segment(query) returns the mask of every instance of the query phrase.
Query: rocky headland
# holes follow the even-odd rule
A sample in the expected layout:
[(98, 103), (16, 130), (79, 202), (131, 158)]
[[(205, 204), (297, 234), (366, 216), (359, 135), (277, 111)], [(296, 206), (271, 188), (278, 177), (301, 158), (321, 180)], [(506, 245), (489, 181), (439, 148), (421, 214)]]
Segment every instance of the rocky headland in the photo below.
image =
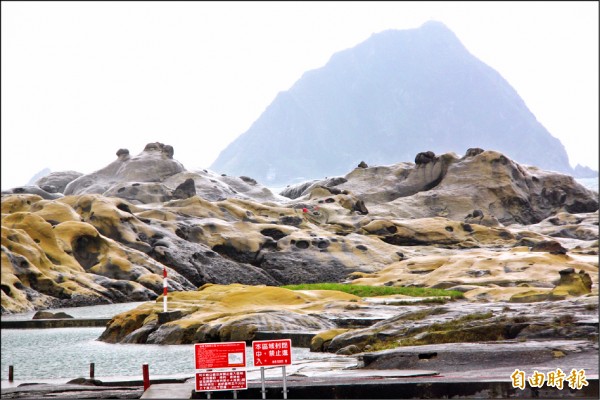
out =
[[(496, 151), (472, 148), (464, 154), (422, 152), (411, 162), (373, 166), (362, 163), (345, 175), (289, 186), (278, 195), (249, 176), (231, 177), (207, 170), (189, 171), (174, 158), (174, 148), (160, 143), (149, 143), (141, 153), (132, 157), (125, 148), (117, 151), (117, 161), (87, 176), (73, 171), (51, 173), (33, 185), (2, 192), (2, 314), (61, 307), (139, 301), (144, 305), (113, 317), (100, 339), (108, 342), (177, 344), (225, 340), (253, 340), (257, 332), (313, 332), (312, 350), (349, 354), (440, 343), (546, 339), (598, 339), (598, 193), (581, 186), (570, 176), (521, 164)], [(358, 285), (436, 288), (461, 292), (464, 298), (361, 297), (337, 291), (289, 290), (281, 285), (330, 282)], [(162, 270), (167, 269), (170, 318), (162, 321)]]

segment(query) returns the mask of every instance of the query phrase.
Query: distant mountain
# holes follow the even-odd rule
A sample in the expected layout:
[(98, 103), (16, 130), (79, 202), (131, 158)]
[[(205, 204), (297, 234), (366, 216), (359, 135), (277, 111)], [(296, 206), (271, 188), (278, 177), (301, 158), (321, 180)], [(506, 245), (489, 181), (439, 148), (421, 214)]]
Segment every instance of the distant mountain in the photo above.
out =
[(27, 185), (33, 185), (40, 179), (50, 174), (51, 172), (51, 170), (50, 169), (46, 167), (38, 172), (28, 181)]
[(599, 175), (598, 171), (592, 169), (586, 166), (582, 166), (579, 164), (577, 164), (573, 172), (574, 177), (579, 178), (597, 178)]
[(470, 54), (453, 33), (441, 22), (427, 22), (419, 28), (407, 30), (390, 30), (372, 35), (369, 39), (353, 48), (336, 53), (324, 67), (307, 72), (287, 92), (281, 92), (249, 129), (224, 149), (210, 168), (215, 171), (232, 175), (247, 175), (270, 186), (342, 174), (363, 160), (369, 165), (380, 165), (413, 160), (418, 152), (431, 150), (436, 153), (455, 152), (461, 156), (469, 148), (475, 147), (503, 152), (518, 162), (564, 173), (573, 173), (563, 144), (539, 123), (518, 94), (500, 74)]

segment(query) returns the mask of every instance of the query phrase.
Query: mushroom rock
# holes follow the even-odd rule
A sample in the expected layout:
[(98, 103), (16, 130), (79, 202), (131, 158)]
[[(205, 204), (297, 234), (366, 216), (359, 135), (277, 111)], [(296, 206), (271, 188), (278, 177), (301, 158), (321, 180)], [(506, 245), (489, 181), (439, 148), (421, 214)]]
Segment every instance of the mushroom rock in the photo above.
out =
[(592, 288), (592, 279), (587, 271), (581, 270), (577, 274), (574, 268), (567, 268), (559, 271), (560, 278), (557, 284), (550, 293), (550, 298), (564, 298), (567, 296), (578, 296), (590, 293)]
[(65, 195), (97, 193), (102, 194), (108, 191), (115, 185), (133, 182), (160, 182), (169, 177), (186, 170), (182, 164), (172, 158), (174, 153), (173, 147), (156, 142), (147, 144), (143, 151), (136, 156), (130, 157), (128, 149), (118, 149), (117, 154), (117, 159), (104, 168), (87, 175), (83, 175), (69, 183), (65, 189)]
[(484, 150), (480, 148), (468, 148), (466, 152), (464, 157), (474, 157), (484, 152)]
[(418, 153), (415, 157), (415, 164), (419, 165), (426, 164), (432, 162), (434, 162), (436, 158), (435, 153), (431, 151), (425, 151), (427, 152), (422, 152)]

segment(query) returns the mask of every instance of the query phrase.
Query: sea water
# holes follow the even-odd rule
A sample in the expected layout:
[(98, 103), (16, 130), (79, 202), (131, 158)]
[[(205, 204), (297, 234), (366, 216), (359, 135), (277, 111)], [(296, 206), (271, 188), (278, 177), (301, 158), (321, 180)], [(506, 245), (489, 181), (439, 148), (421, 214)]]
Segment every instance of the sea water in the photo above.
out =
[[(102, 380), (140, 380), (142, 376), (142, 365), (147, 362), (151, 378), (170, 377), (191, 377), (194, 373), (194, 345), (109, 344), (96, 340), (105, 328), (53, 328), (49, 329), (1, 329), (1, 379), (4, 387), (8, 385), (8, 369), (11, 364), (14, 369), (15, 386), (21, 382), (55, 382), (62, 383), (78, 377), (89, 377), (90, 363), (94, 363), (95, 378)], [(125, 303), (119, 304), (88, 307), (64, 308), (50, 311), (62, 311), (76, 318), (109, 318), (121, 312), (137, 307), (140, 303)], [(318, 353), (310, 353), (308, 349), (294, 347), (292, 355), (294, 360), (303, 360), (324, 357)], [(576, 180), (588, 188), (598, 192), (598, 178), (581, 178)], [(2, 319), (13, 320), (31, 319), (34, 313), (27, 313), (2, 316)], [(247, 348), (247, 359), (250, 365), (252, 358), (251, 349)]]
[[(79, 377), (89, 378), (90, 363), (94, 363), (95, 379), (107, 381), (132, 380), (142, 380), (142, 372), (143, 364), (148, 364), (150, 379), (167, 378), (192, 378), (195, 372), (195, 359), (194, 344), (176, 345), (130, 344), (113, 344), (102, 342), (97, 340), (105, 328), (48, 328), (46, 329), (1, 329), (1, 378), (3, 387), (7, 386), (9, 365), (13, 366), (15, 386), (23, 382), (50, 383), (65, 383), (70, 380)], [(306, 348), (293, 347), (292, 352), (292, 359), (296, 361), (328, 358), (332, 354), (320, 353), (312, 353)], [(246, 357), (248, 365), (253, 365), (252, 348), (248, 345)]]
[[(2, 387), (17, 386), (22, 383), (65, 383), (70, 380), (79, 377), (89, 378), (90, 363), (94, 363), (94, 378), (105, 381), (132, 380), (142, 380), (142, 372), (143, 364), (148, 364), (150, 379), (169, 378), (190, 378), (194, 376), (195, 370), (194, 345), (112, 344), (96, 340), (104, 330), (103, 327), (88, 328), (2, 329), (1, 334), (1, 373)], [(62, 311), (78, 318), (109, 318), (119, 313), (133, 308), (142, 303), (125, 303), (111, 305), (47, 310), (53, 312)], [(312, 353), (306, 348), (293, 347), (292, 352), (292, 359), (296, 361), (317, 360), (332, 357), (327, 353)], [(1, 319), (31, 319), (32, 313), (5, 316)], [(247, 347), (247, 365), (253, 365), (252, 347)], [(12, 364), (14, 373), (14, 383), (8, 383), (8, 370)]]

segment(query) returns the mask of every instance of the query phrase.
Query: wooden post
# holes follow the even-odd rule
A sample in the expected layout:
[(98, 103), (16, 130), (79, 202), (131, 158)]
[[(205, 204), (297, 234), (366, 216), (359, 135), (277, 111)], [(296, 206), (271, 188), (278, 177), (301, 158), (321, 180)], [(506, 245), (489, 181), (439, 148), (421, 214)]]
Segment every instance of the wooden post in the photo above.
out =
[(95, 375), (95, 365), (92, 361), (92, 363), (90, 363), (90, 379), (94, 379)]
[(9, 382), (13, 382), (14, 378), (14, 370), (12, 365), (9, 366), (9, 371), (8, 380)]
[(150, 385), (149, 374), (149, 370), (148, 365), (149, 364), (145, 363), (143, 365), (143, 387), (145, 392), (149, 387)]

